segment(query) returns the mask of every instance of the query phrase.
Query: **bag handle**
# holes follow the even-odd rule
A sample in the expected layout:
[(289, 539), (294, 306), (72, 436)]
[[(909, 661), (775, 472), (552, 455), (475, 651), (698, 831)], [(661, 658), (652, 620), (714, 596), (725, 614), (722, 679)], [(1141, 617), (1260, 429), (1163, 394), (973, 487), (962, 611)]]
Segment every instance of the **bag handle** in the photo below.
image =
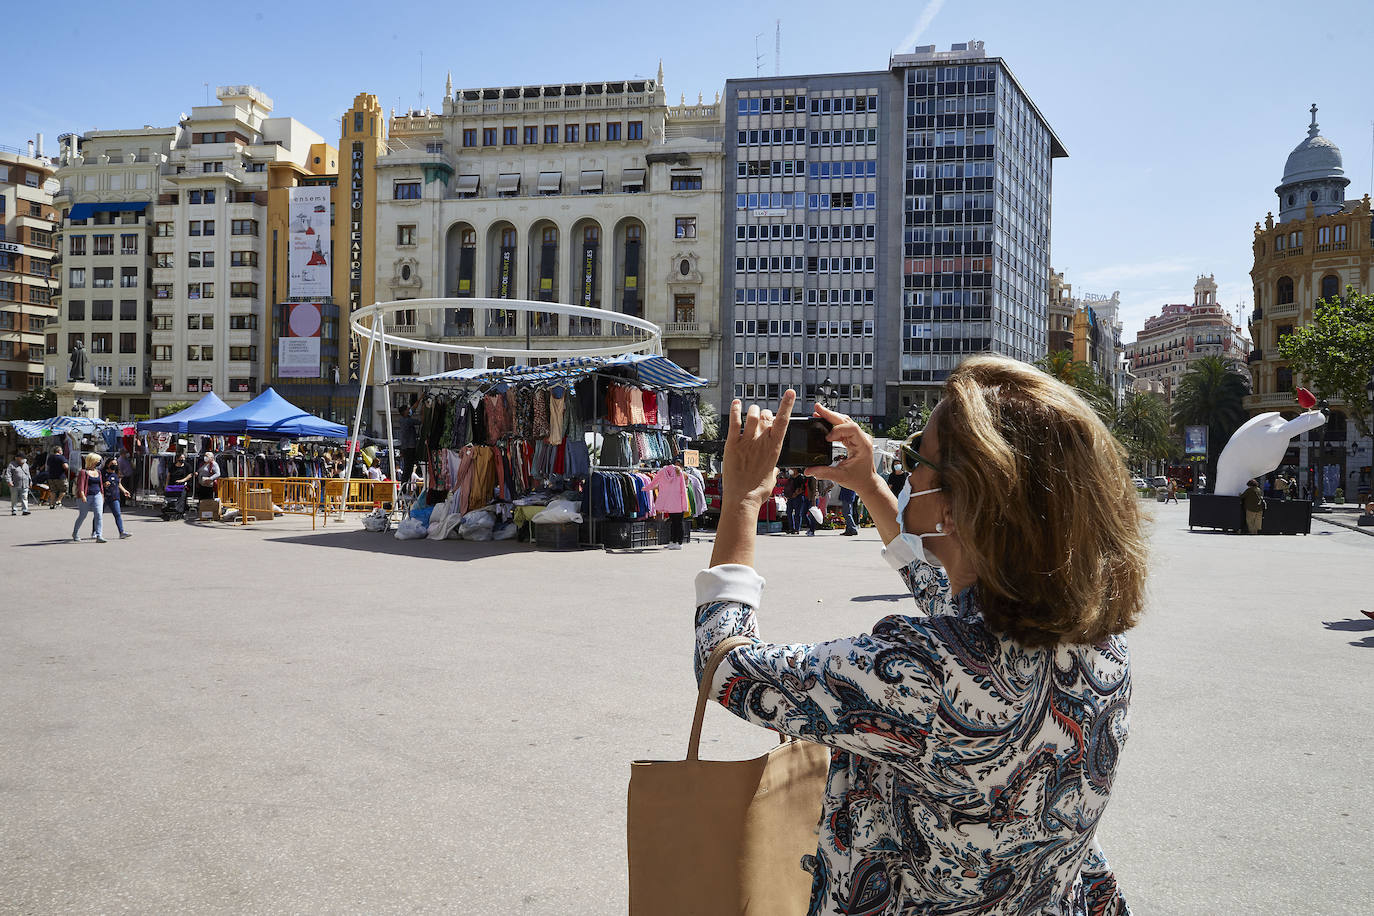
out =
[[(708, 658), (702, 673), (686, 759), (690, 761), (697, 761), (699, 757), (699, 746), (705, 711), (715, 673), (727, 653), (738, 647), (753, 644), (754, 640), (743, 636), (730, 636), (720, 642)], [(785, 743), (788, 737), (779, 731), (779, 743)]]

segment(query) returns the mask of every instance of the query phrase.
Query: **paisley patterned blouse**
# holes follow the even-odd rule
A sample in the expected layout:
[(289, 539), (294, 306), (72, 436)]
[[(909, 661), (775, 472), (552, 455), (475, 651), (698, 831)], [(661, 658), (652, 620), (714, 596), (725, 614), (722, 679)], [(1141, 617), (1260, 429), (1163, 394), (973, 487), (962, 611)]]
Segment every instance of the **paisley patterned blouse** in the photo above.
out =
[[(832, 755), (816, 853), (799, 863), (814, 875), (809, 913), (890, 916), (999, 914), (1073, 916), (1130, 916), (1094, 835), (1108, 799), (1127, 730), (1131, 682), (1127, 643), (1120, 636), (1100, 644), (1030, 650), (988, 631), (970, 589), (954, 598), (943, 573), (920, 560), (900, 571), (918, 606), (919, 616), (889, 616), (877, 622), (870, 634), (813, 645), (754, 644), (730, 651), (716, 673), (712, 695), (731, 712), (760, 726), (831, 746)], [(717, 566), (697, 577), (696, 677), (714, 647), (729, 635), (757, 638), (756, 615), (765, 581), (747, 566)]]

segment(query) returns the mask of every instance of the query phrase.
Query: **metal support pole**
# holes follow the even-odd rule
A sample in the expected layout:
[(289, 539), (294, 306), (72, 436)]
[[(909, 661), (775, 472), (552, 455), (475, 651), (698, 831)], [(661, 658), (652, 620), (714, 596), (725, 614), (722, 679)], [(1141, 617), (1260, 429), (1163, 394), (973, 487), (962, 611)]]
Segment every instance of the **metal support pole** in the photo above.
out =
[[(375, 320), (372, 330), (368, 337), (368, 346), (359, 380), (359, 389), (358, 402), (356, 407), (352, 441), (355, 446), (359, 445), (360, 437), (360, 426), (367, 390), (366, 380), (369, 376), (374, 347), (377, 343)], [(345, 464), (344, 471), (346, 481), (348, 471), (351, 466), (351, 453), (348, 460)], [(322, 487), (326, 484), (328, 477), (321, 477)], [(342, 519), (342, 503), (341, 505), (340, 521)], [(328, 515), (326, 511), (325, 516), (327, 526)], [(325, 497), (322, 492), (321, 498)]]

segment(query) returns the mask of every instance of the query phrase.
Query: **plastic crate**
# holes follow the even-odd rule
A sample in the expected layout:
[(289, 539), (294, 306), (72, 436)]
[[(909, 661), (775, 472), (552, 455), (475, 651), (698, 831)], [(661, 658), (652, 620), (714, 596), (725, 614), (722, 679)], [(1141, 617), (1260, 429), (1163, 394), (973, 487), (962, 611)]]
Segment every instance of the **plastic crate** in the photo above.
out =
[(625, 521), (603, 521), (597, 523), (597, 530), (602, 546), (607, 549), (641, 549), (658, 546), (666, 542), (667, 522), (645, 519)]
[(568, 523), (542, 524), (533, 524), (534, 534), (534, 541), (537, 549), (554, 551), (563, 550), (576, 550), (579, 546), (579, 535), (581, 526), (573, 521)]

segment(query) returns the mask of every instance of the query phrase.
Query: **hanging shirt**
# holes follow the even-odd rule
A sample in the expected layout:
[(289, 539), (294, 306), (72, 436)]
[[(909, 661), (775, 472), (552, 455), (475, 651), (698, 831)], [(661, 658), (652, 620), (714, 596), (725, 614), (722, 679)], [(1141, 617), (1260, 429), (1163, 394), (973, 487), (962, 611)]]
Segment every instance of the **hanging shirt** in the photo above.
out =
[(650, 481), (650, 487), (656, 491), (654, 506), (656, 512), (668, 514), (688, 512), (688, 508), (685, 476), (677, 466), (669, 464), (659, 469)]

